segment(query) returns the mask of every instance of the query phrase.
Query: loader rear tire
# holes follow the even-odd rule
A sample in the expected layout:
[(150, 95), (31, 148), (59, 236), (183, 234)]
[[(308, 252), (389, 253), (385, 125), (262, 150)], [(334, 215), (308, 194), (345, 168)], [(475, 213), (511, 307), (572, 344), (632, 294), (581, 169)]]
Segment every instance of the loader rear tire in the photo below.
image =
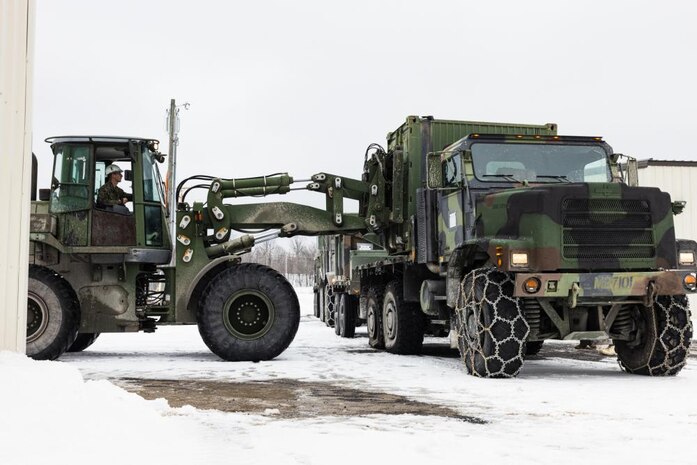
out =
[(80, 306), (77, 296), (71, 286), (60, 276), (51, 270), (30, 264), (29, 269), (28, 289), (26, 354), (32, 358), (39, 360), (54, 360), (61, 356), (74, 342), (77, 336), (80, 322)]
[(278, 272), (268, 267), (253, 263), (242, 263), (225, 269), (215, 276), (203, 292), (197, 314), (199, 332), (207, 346), (218, 356), (228, 361), (256, 361), (273, 359), (283, 352), (293, 340), (298, 328), (300, 317), (300, 307), (296, 293), (286, 279)]
[(79, 352), (83, 351), (93, 344), (96, 340), (99, 337), (100, 333), (79, 333), (73, 344), (69, 347), (68, 352)]
[(693, 333), (688, 300), (684, 294), (674, 296), (657, 296), (651, 306), (637, 305), (631, 308), (631, 317), (634, 324), (636, 337), (634, 341), (627, 341), (615, 340), (615, 348), (621, 368), (629, 373), (650, 376), (674, 376), (684, 367), (689, 353), (690, 344)]

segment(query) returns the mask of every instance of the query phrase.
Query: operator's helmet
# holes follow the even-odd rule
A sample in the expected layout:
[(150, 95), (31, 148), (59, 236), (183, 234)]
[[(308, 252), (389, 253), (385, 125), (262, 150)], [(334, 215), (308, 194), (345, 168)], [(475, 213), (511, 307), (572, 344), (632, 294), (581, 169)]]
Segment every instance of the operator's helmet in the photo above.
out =
[(110, 174), (115, 173), (122, 173), (122, 169), (117, 165), (116, 164), (112, 164), (108, 166), (105, 171), (105, 175), (108, 177)]

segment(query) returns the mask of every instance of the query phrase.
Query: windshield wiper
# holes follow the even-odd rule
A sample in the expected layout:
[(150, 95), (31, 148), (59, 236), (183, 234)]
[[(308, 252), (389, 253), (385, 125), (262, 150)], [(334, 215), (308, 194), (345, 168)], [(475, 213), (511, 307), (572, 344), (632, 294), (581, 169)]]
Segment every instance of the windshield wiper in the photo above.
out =
[(539, 174), (535, 176), (538, 178), (550, 178), (559, 180), (561, 182), (571, 183), (571, 182), (566, 175), (539, 175)]
[(512, 174), (506, 174), (498, 173), (496, 174), (485, 174), (481, 176), (484, 177), (497, 177), (506, 179), (507, 181), (514, 182), (521, 182), (514, 178)]

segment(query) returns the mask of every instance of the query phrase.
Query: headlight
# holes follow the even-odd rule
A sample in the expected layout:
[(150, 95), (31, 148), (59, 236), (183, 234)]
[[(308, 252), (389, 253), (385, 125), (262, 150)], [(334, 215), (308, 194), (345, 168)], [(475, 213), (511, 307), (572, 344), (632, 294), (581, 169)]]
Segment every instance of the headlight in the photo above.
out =
[(693, 251), (683, 251), (679, 252), (679, 264), (682, 265), (694, 265), (695, 263), (695, 256)]
[(511, 255), (511, 265), (517, 267), (523, 267), (528, 266), (528, 256), (527, 252), (513, 252)]

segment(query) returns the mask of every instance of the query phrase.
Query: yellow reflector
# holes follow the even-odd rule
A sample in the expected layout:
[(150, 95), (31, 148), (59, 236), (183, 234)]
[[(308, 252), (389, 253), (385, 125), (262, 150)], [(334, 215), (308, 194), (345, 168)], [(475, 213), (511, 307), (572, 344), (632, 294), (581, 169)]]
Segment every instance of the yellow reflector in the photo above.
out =
[(684, 278), (684, 286), (689, 290), (695, 290), (697, 287), (697, 275), (694, 273), (693, 273), (686, 275)]
[(541, 283), (539, 279), (535, 277), (532, 277), (527, 279), (524, 283), (524, 287), (525, 291), (532, 294), (532, 293), (536, 293), (540, 288)]

